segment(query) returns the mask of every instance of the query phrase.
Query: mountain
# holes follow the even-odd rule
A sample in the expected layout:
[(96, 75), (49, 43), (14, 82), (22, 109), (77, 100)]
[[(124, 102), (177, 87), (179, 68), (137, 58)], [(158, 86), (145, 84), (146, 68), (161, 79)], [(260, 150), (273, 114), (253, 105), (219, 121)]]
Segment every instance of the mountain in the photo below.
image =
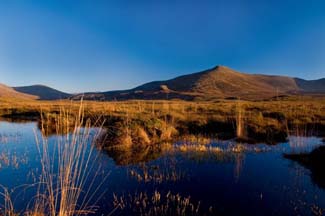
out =
[(224, 66), (217, 66), (211, 69), (196, 73), (180, 76), (170, 80), (150, 82), (129, 90), (101, 92), (97, 93), (86, 93), (72, 96), (71, 99), (79, 99), (82, 97), (87, 100), (117, 100), (140, 99), (177, 99), (192, 100), (196, 99), (203, 100), (207, 100), (224, 98), (259, 99), (264, 99), (273, 97), (279, 95), (310, 94), (325, 94), (325, 79), (308, 81), (302, 79), (283, 76), (277, 76), (241, 73)]
[(0, 97), (9, 98), (26, 99), (37, 99), (37, 97), (32, 95), (21, 93), (16, 91), (12, 88), (8, 86), (1, 84), (0, 85)]
[(71, 95), (67, 93), (62, 92), (44, 85), (31, 85), (33, 86), (14, 87), (12, 88), (18, 92), (36, 96), (39, 100), (51, 100), (66, 99), (70, 97)]
[(303, 80), (304, 79), (295, 78), (297, 84), (300, 89), (305, 92), (311, 92), (320, 93), (324, 93), (325, 85), (325, 78), (317, 80), (313, 80), (309, 81)]
[(7, 97), (33, 99), (46, 100), (70, 99), (77, 100), (83, 98), (86, 100), (118, 100), (141, 99), (150, 100), (171, 99), (194, 100), (209, 100), (229, 98), (233, 99), (237, 98), (251, 100), (262, 99), (266, 99), (282, 95), (313, 94), (325, 94), (325, 79), (313, 80), (305, 80), (291, 77), (241, 73), (224, 66), (218, 66), (201, 72), (180, 76), (170, 80), (150, 82), (132, 89), (118, 91), (96, 92), (92, 92), (81, 94), (73, 95), (59, 91), (55, 89), (42, 85), (38, 85), (19, 87), (10, 87), (0, 84), (0, 97)]

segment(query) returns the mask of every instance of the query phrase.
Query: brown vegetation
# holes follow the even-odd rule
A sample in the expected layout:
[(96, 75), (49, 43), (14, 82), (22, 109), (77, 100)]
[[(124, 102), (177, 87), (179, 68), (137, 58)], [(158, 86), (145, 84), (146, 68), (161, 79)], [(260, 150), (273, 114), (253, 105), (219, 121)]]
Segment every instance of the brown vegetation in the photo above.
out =
[[(111, 147), (109, 143), (114, 145), (138, 143), (147, 145), (167, 141), (171, 141), (185, 135), (198, 135), (223, 139), (236, 138), (240, 141), (251, 142), (260, 142), (275, 143), (285, 141), (288, 135), (317, 135), (324, 136), (325, 120), (325, 98), (317, 97), (318, 98), (307, 97), (298, 97), (282, 98), (281, 100), (259, 101), (235, 101), (223, 100), (212, 102), (159, 101), (137, 101), (111, 102), (99, 102), (87, 101), (84, 103), (85, 117), (95, 120), (99, 117), (105, 122), (105, 127), (107, 132), (104, 137), (106, 141), (104, 147)], [(79, 107), (79, 103), (71, 101), (37, 101), (4, 99), (0, 99), (0, 116), (4, 117), (31, 118), (31, 116), (38, 117), (40, 112), (46, 113), (46, 120), (51, 122), (51, 116), (60, 112), (60, 109), (67, 107), (72, 110), (72, 115), (78, 111)]]

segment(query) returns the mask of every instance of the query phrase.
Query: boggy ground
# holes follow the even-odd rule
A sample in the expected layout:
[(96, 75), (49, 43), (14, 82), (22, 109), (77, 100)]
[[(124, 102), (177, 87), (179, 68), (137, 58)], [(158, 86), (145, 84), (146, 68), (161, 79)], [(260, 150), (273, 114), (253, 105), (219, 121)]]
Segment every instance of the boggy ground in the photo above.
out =
[(296, 161), (307, 168), (311, 170), (311, 176), (314, 182), (318, 185), (323, 188), (325, 188), (325, 174), (324, 170), (325, 158), (325, 146), (321, 146), (310, 153), (292, 154), (285, 154), (284, 157), (290, 159), (294, 161)]
[[(104, 102), (83, 101), (85, 117), (91, 119), (95, 126), (96, 122), (105, 122), (100, 125), (106, 127), (106, 132), (103, 137), (102, 148), (108, 148), (123, 145), (142, 144), (146, 145), (170, 141), (189, 135), (197, 135), (222, 139), (228, 139), (235, 138), (239, 141), (254, 143), (261, 142), (272, 144), (285, 141), (289, 135), (307, 136), (312, 135), (325, 136), (325, 97), (298, 97), (280, 98), (267, 101), (244, 101), (224, 100), (208, 102), (164, 101), (138, 101)], [(51, 129), (55, 127), (56, 117), (67, 112), (78, 113), (81, 102), (71, 101), (53, 101), (17, 100), (0, 98), (0, 117), (5, 118), (16, 119), (37, 120), (45, 126), (47, 136), (57, 132)]]

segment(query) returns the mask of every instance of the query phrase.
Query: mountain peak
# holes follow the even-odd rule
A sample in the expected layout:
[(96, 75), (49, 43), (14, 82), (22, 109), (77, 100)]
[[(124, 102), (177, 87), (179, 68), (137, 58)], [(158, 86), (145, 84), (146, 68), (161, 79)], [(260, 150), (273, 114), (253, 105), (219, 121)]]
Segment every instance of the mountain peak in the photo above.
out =
[[(147, 99), (178, 99), (189, 100), (198, 99), (207, 100), (225, 98), (238, 98), (251, 100), (270, 98), (279, 94), (287, 95), (308, 92), (316, 92), (325, 93), (324, 85), (321, 80), (317, 80), (313, 83), (306, 81), (297, 82), (294, 78), (281, 76), (272, 76), (257, 74), (242, 73), (222, 65), (216, 65), (216, 66), (203, 71), (180, 76), (169, 80), (156, 81), (145, 84), (129, 90), (108, 92), (103, 92), (100, 96), (107, 100)], [(96, 99), (96, 95), (92, 93), (84, 96), (87, 99)]]
[(228, 74), (229, 73), (240, 73), (226, 66), (220, 65), (218, 65), (214, 67), (207, 71), (210, 72), (215, 72)]
[(222, 65), (217, 65), (209, 69), (199, 72), (179, 76), (172, 79), (166, 80), (149, 82), (132, 89), (126, 90), (102, 92), (91, 92), (83, 94), (71, 95), (43, 85), (37, 85), (11, 88), (0, 84), (0, 97), (6, 97), (37, 98), (41, 100), (53, 100), (70, 98), (79, 100), (82, 97), (87, 100), (117, 100), (140, 99), (173, 99), (192, 100), (196, 99), (201, 100), (210, 100), (226, 98), (238, 98), (252, 100), (271, 98), (278, 95), (307, 94), (325, 94), (325, 79), (315, 80), (308, 81), (296, 78), (281, 76), (275, 76), (259, 74), (242, 73)]
[(213, 69), (221, 70), (224, 69), (231, 69), (229, 67), (222, 65), (216, 65)]

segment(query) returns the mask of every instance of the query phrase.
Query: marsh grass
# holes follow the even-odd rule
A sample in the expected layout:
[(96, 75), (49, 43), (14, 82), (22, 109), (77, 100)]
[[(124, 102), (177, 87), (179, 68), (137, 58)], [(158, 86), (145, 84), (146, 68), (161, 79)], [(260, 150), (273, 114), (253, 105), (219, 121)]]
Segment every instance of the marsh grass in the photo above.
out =
[[(138, 141), (146, 143), (154, 144), (161, 141), (172, 141), (173, 139), (186, 134), (203, 135), (207, 135), (225, 139), (234, 138), (238, 138), (245, 142), (249, 142), (253, 143), (262, 142), (273, 144), (286, 141), (289, 133), (297, 125), (308, 125), (308, 130), (315, 129), (315, 132), (323, 132), (325, 127), (325, 97), (306, 97), (291, 97), (282, 99), (263, 101), (232, 101), (228, 100), (204, 101), (169, 101), (159, 100), (153, 101), (137, 100), (105, 102), (87, 101), (84, 102), (85, 115), (92, 119), (97, 116), (102, 116), (107, 120), (105, 126), (119, 132), (115, 133), (116, 139), (111, 141), (115, 144), (119, 141), (130, 145)], [(77, 112), (79, 106), (77, 102), (73, 101), (20, 101), (0, 98), (0, 116), (9, 117), (22, 117), (28, 115), (38, 115), (42, 106), (43, 113), (59, 113), (61, 107), (70, 107), (73, 112)], [(158, 131), (154, 130), (158, 127)], [(115, 123), (119, 121), (118, 125)]]
[(8, 144), (10, 142), (18, 142), (19, 138), (20, 140), (21, 135), (20, 133), (17, 133), (13, 134), (0, 134), (0, 144)]
[(11, 198), (10, 193), (6, 187), (0, 186), (0, 197), (2, 197), (4, 201), (2, 206), (1, 204), (0, 207), (0, 215), (3, 216), (15, 216), (19, 215), (15, 213), (14, 206)]
[(2, 152), (0, 154), (0, 171), (2, 168), (11, 167), (17, 169), (23, 164), (27, 164), (28, 163), (28, 159), (25, 154), (21, 155), (19, 155), (15, 152), (5, 151), (7, 150), (2, 150)]
[[(190, 197), (184, 197), (179, 194), (173, 194), (172, 192), (164, 193), (155, 190), (152, 194), (144, 193), (136, 193), (132, 195), (130, 194), (127, 196), (120, 196), (114, 195), (114, 200), (113, 202), (114, 206), (119, 208), (123, 212), (125, 212), (130, 215), (157, 216), (168, 216), (166, 215), (180, 216), (201, 215), (200, 202), (196, 203), (193, 202)], [(210, 208), (208, 213), (212, 214), (212, 208)]]
[[(37, 182), (33, 185), (37, 187), (35, 196), (31, 198), (24, 212), (18, 215), (35, 216), (64, 216), (87, 215), (95, 213), (98, 207), (96, 205), (100, 198), (104, 195), (105, 191), (100, 188), (107, 178), (108, 174), (99, 180), (100, 166), (95, 165), (99, 154), (95, 152), (93, 143), (101, 133), (101, 124), (94, 130), (90, 120), (84, 118), (84, 107), (81, 102), (78, 112), (76, 113), (71, 110), (61, 109), (57, 116), (51, 116), (52, 121), (55, 125), (56, 133), (55, 143), (51, 143), (46, 135), (46, 127), (49, 127), (45, 120), (51, 118), (42, 114), (41, 135), (35, 131), (35, 138), (40, 157), (41, 169)], [(2, 213), (5, 216), (16, 215), (13, 202), (11, 200), (11, 194), (5, 187), (2, 194), (4, 201), (4, 207)]]
[(147, 183), (162, 184), (168, 182), (175, 182), (179, 181), (183, 179), (187, 179), (187, 173), (178, 166), (178, 161), (173, 158), (169, 158), (171, 159), (167, 159), (163, 160), (161, 165), (149, 165), (145, 163), (141, 163), (140, 166), (132, 167), (131, 166), (128, 170), (128, 174), (132, 179), (136, 179), (139, 183)]

